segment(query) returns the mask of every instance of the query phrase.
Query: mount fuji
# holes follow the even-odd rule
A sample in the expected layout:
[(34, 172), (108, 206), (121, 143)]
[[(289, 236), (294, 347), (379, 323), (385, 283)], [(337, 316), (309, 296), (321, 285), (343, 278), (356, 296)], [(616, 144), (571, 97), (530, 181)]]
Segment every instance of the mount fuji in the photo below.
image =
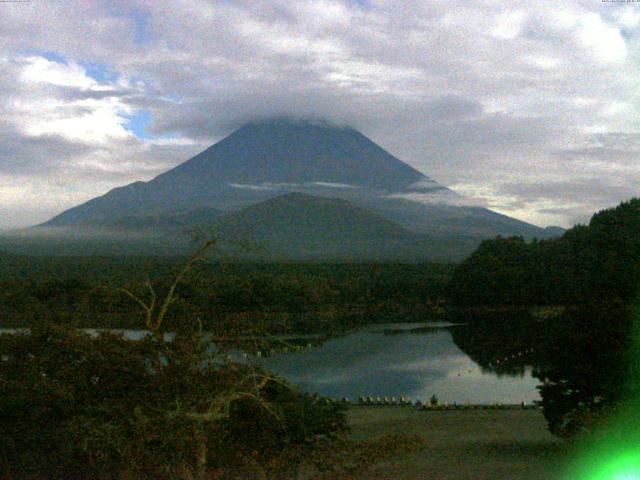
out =
[(277, 258), (312, 258), (372, 260), (435, 260), (459, 258), (471, 252), (483, 238), (512, 235), (543, 238), (557, 234), (556, 229), (544, 229), (466, 202), (464, 198), (389, 153), (354, 128), (333, 125), (324, 121), (280, 119), (248, 123), (189, 160), (147, 182), (137, 182), (118, 188), (61, 213), (38, 227), (37, 231), (63, 232), (78, 240), (113, 234), (152, 239), (157, 243), (169, 232), (192, 226), (215, 226), (222, 236), (249, 232), (257, 241), (266, 241)]

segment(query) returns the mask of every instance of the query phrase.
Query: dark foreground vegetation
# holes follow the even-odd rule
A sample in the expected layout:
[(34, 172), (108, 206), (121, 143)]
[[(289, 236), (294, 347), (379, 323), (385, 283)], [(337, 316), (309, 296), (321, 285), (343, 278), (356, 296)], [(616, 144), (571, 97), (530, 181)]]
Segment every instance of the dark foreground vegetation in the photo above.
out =
[(579, 225), (567, 231), (562, 237), (545, 240), (525, 242), (522, 237), (499, 238), (484, 241), (476, 251), (456, 268), (448, 288), (448, 295), (455, 306), (472, 305), (582, 305), (587, 304), (630, 305), (636, 298), (640, 285), (640, 199), (634, 199), (611, 209), (602, 211), (594, 215), (588, 225)]
[(344, 404), (300, 393), (277, 377), (254, 366), (230, 361), (223, 350), (212, 351), (198, 332), (185, 329), (171, 342), (162, 341), (156, 334), (137, 341), (126, 340), (121, 335), (104, 334), (94, 337), (70, 327), (45, 324), (32, 327), (31, 334), (5, 335), (0, 337), (3, 358), (0, 364), (0, 474), (2, 480), (89, 479), (326, 479), (362, 478), (374, 460), (384, 460), (402, 452), (416, 451), (424, 447), (421, 437), (388, 435), (366, 441), (355, 441), (348, 438)]
[(0, 371), (0, 470), (4, 479), (85, 478), (249, 478), (257, 472), (291, 473), (309, 451), (319, 448), (346, 429), (343, 407), (295, 392), (277, 378), (252, 366), (224, 361), (217, 355), (210, 356), (197, 335), (182, 334), (169, 344), (154, 337), (132, 342), (112, 333), (93, 337), (69, 327), (44, 325), (32, 328), (30, 335), (13, 335), (2, 338), (3, 359)]
[[(477, 251), (466, 260), (454, 272), (447, 290), (451, 303), (462, 311), (471, 306), (497, 307), (501, 306), (526, 307), (545, 305), (562, 305), (568, 307), (562, 314), (543, 322), (510, 325), (507, 329), (510, 337), (502, 342), (502, 350), (526, 351), (533, 347), (535, 352), (526, 355), (536, 368), (535, 374), (541, 381), (542, 406), (552, 432), (564, 436), (596, 429), (604, 420), (640, 400), (637, 390), (639, 384), (637, 331), (639, 324), (637, 305), (640, 282), (640, 199), (635, 199), (615, 207), (595, 214), (588, 225), (575, 227), (564, 234), (561, 238), (527, 243), (521, 238), (500, 238), (483, 242)], [(483, 333), (492, 329), (476, 329), (476, 337), (461, 340), (468, 345), (480, 344)], [(495, 360), (492, 368), (507, 368), (504, 364), (496, 367)], [(506, 358), (510, 354), (502, 352), (499, 357)], [(476, 314), (476, 325), (483, 325)], [(492, 361), (484, 357), (484, 366)], [(475, 349), (476, 358), (483, 355)]]
[[(179, 286), (194, 273), (204, 248), (182, 266), (167, 285), (157, 286), (147, 281), (143, 293), (126, 287), (120, 292), (139, 307), (143, 314), (141, 324), (150, 334), (137, 342), (115, 333), (89, 334), (67, 322), (57, 311), (30, 323), (28, 332), (0, 335), (0, 479), (28, 479), (288, 479), (301, 478), (330, 479), (347, 478), (365, 471), (370, 458), (384, 458), (400, 449), (404, 451), (422, 448), (421, 438), (386, 437), (366, 443), (348, 440), (344, 404), (302, 393), (274, 375), (244, 361), (234, 360), (233, 352), (252, 347), (254, 339), (237, 326), (218, 326), (212, 333), (205, 334), (199, 316), (171, 313), (178, 301)], [(71, 305), (66, 305), (62, 312), (71, 311)]]

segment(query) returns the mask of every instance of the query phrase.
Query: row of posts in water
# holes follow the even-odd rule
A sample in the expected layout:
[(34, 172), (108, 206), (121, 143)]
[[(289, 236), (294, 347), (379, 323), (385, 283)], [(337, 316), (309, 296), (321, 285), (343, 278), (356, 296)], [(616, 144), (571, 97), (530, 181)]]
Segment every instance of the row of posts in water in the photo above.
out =
[[(259, 358), (264, 357), (268, 357), (275, 354), (300, 353), (303, 353), (312, 349), (314, 344), (308, 343), (305, 345), (288, 345), (262, 350), (258, 350), (254, 352), (255, 357)], [(511, 360), (515, 360), (527, 355), (534, 353), (535, 348), (529, 348), (504, 357), (499, 357), (488, 363), (488, 367), (492, 368), (509, 362)]]
[(262, 350), (258, 350), (253, 353), (256, 358), (268, 357), (279, 354), (300, 353), (305, 353), (313, 348), (313, 344), (308, 343), (305, 345), (288, 345)]
[(341, 402), (349, 405), (372, 406), (409, 406), (424, 410), (504, 410), (527, 409), (536, 409), (540, 407), (536, 403), (528, 403), (524, 401), (515, 404), (511, 404), (495, 402), (488, 404), (476, 404), (451, 402), (440, 403), (433, 397), (428, 401), (424, 401), (420, 399), (413, 400), (408, 397), (367, 397), (359, 397), (357, 403), (346, 397), (342, 398)]
[(528, 349), (517, 352), (511, 355), (508, 355), (502, 358), (496, 358), (493, 362), (489, 362), (488, 365), (491, 368), (498, 366), (502, 363), (503, 364), (508, 362), (512, 360), (518, 359), (529, 354), (534, 354), (534, 347)]

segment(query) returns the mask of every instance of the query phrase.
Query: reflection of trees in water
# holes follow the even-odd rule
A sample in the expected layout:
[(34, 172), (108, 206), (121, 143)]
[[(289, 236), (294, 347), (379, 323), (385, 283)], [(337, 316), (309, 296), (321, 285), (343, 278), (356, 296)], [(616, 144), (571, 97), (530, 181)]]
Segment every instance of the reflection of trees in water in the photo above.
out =
[(628, 396), (629, 379), (634, 377), (634, 363), (629, 355), (631, 320), (632, 316), (628, 309), (610, 304), (605, 307), (601, 306), (574, 310), (543, 321), (536, 320), (521, 314), (510, 316), (506, 314), (480, 316), (467, 325), (449, 328), (455, 344), (483, 369), (501, 375), (522, 375), (527, 367), (533, 367), (533, 376), (540, 380), (540, 390), (545, 416), (552, 432), (565, 436), (586, 427)]
[(485, 371), (491, 372), (498, 375), (517, 376), (523, 376), (527, 367), (537, 367), (545, 350), (540, 347), (546, 343), (546, 322), (536, 321), (525, 313), (520, 312), (513, 314), (508, 313), (475, 315), (473, 321), (464, 325), (447, 328), (451, 334), (456, 345)]
[(633, 357), (629, 356), (631, 344), (632, 312), (623, 306), (611, 303), (606, 305), (593, 305), (563, 316), (555, 324), (545, 348), (545, 361), (539, 365), (535, 374), (543, 383), (541, 393), (545, 416), (552, 432), (562, 436), (567, 436), (582, 430), (589, 430), (612, 410), (623, 404), (626, 398), (634, 398), (637, 385), (632, 382), (636, 365)]

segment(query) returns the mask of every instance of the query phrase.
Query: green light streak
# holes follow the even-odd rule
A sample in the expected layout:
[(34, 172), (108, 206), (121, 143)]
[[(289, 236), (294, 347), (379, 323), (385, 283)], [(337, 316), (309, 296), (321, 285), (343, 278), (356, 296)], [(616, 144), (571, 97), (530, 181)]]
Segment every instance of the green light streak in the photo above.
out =
[(592, 438), (583, 443), (579, 453), (570, 466), (569, 474), (563, 478), (567, 480), (640, 480), (640, 306), (636, 306), (633, 322), (632, 339), (628, 360), (631, 368), (627, 385), (629, 389), (631, 401), (612, 418), (606, 424), (599, 432), (595, 432)]
[(602, 464), (596, 471), (586, 478), (590, 480), (640, 480), (640, 456), (637, 451), (623, 454)]

